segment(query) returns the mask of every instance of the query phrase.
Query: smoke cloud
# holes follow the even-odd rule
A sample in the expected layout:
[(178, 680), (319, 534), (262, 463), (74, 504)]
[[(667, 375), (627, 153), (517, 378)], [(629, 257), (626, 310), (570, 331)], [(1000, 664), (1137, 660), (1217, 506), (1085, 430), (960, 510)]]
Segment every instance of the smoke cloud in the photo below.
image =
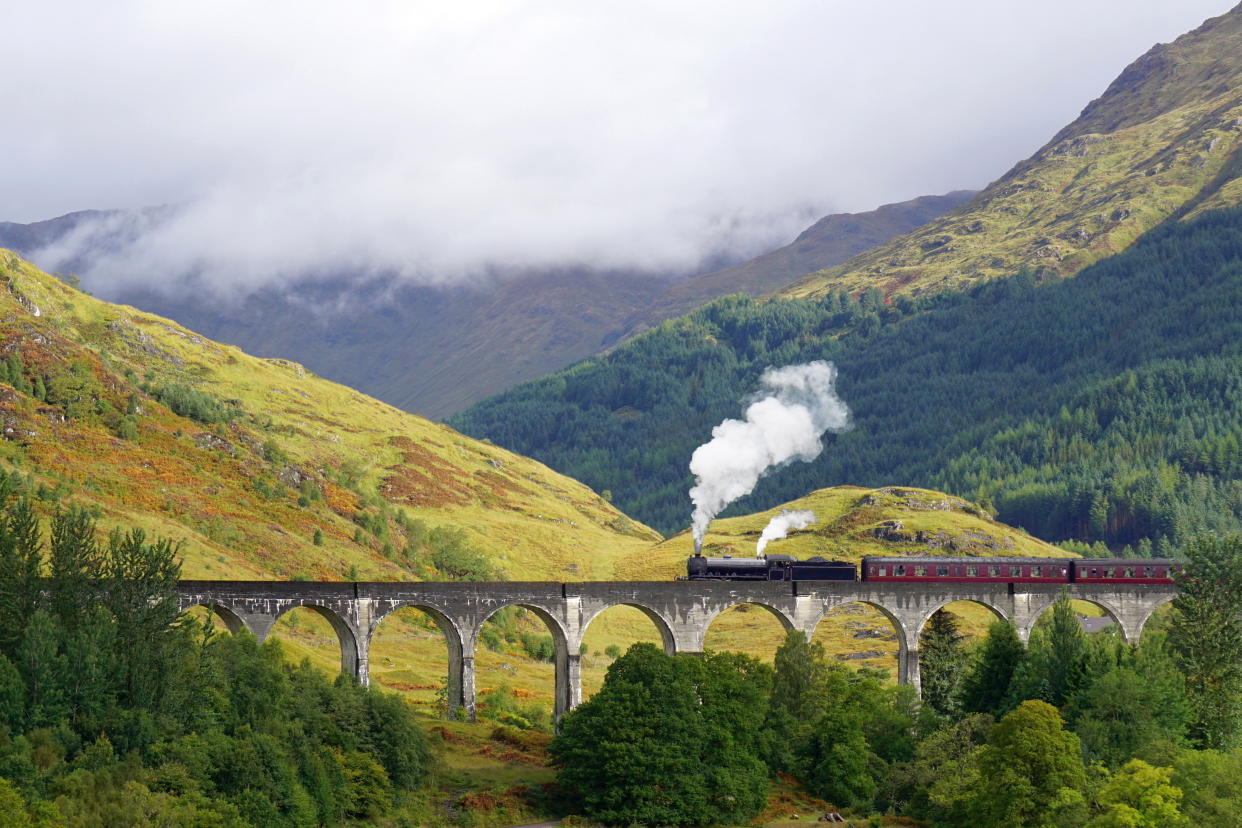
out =
[(826, 431), (841, 432), (850, 428), (850, 410), (835, 392), (836, 367), (830, 362), (815, 361), (808, 364), (767, 369), (761, 378), (761, 390), (744, 412), (745, 420), (726, 419), (712, 430), (713, 440), (698, 447), (692, 455), (689, 468), (696, 478), (696, 484), (689, 492), (693, 503), (692, 528), (696, 552), (701, 550), (702, 541), (710, 521), (729, 504), (753, 491), (760, 478), (772, 471), (795, 461), (809, 462), (819, 455), (823, 449), (822, 436)]
[(768, 543), (773, 540), (785, 538), (789, 531), (805, 528), (816, 520), (813, 511), (782, 510), (780, 514), (774, 517), (768, 524), (763, 531), (756, 547), (756, 556), (761, 558)]

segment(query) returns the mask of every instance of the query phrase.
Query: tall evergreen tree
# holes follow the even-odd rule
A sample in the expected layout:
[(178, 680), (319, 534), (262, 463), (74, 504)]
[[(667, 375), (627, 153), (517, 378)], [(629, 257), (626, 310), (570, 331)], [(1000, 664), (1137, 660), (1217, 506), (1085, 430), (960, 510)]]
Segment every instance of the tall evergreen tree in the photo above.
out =
[(987, 713), (998, 716), (1007, 712), (1010, 685), (1015, 672), (1025, 657), (1025, 650), (1012, 623), (998, 620), (993, 622), (972, 667), (963, 679), (961, 691), (961, 706), (963, 711), (970, 713)]
[(1025, 699), (1039, 699), (1061, 708), (1077, 689), (1083, 685), (1087, 668), (1088, 644), (1086, 635), (1066, 593), (1062, 592), (1050, 611), (1033, 630), (1023, 665), (1015, 674), (1010, 691), (1010, 702), (1012, 706)]
[(12, 657), (23, 638), (26, 627), (41, 598), (43, 586), (40, 580), (42, 563), (42, 543), (37, 518), (28, 499), (11, 500), (12, 478), (5, 476), (0, 482), (0, 503), (8, 507), (0, 517), (0, 651)]
[(795, 751), (823, 707), (823, 683), (824, 664), (822, 644), (808, 642), (806, 635), (800, 631), (790, 630), (775, 655), (772, 690), (761, 736), (766, 763), (774, 770), (793, 772), (796, 764)]
[(180, 614), (176, 587), (180, 576), (179, 545), (163, 538), (148, 542), (145, 533), (138, 528), (126, 532), (111, 532), (100, 572), (104, 579), (103, 604), (112, 615), (115, 622), (117, 664), (119, 683), (131, 703), (143, 706), (154, 705), (161, 689), (165, 686), (171, 660), (168, 653), (161, 650), (161, 644), (172, 646), (167, 637), (159, 634), (172, 626)]
[(959, 630), (956, 618), (951, 612), (941, 609), (932, 614), (920, 636), (919, 644), (920, 678), (923, 701), (942, 714), (953, 715), (959, 710), (958, 689), (963, 677), (963, 669), (966, 663), (966, 654), (962, 643), (964, 637)]
[(49, 559), (48, 607), (64, 627), (72, 629), (82, 622), (89, 608), (95, 604), (99, 596), (102, 561), (101, 552), (95, 537), (96, 523), (92, 515), (77, 505), (64, 510), (58, 511), (51, 523)]
[(1174, 609), (1169, 630), (1169, 638), (1184, 674), (1192, 715), (1190, 737), (1201, 747), (1218, 749), (1235, 745), (1242, 720), (1242, 562), (1242, 535), (1227, 537), (1202, 536), (1186, 548), (1184, 569), (1178, 578), (1179, 593), (1173, 604)]

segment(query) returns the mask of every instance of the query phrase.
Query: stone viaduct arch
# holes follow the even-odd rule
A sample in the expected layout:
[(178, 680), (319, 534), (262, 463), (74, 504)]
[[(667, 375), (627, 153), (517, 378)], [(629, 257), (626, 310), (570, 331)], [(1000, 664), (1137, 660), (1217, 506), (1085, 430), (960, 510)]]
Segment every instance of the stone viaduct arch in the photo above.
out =
[(716, 581), (620, 582), (377, 583), (244, 581), (182, 581), (179, 586), (182, 609), (203, 605), (219, 615), (233, 633), (245, 628), (262, 640), (282, 614), (296, 607), (308, 607), (328, 619), (341, 642), (342, 670), (367, 684), (370, 641), (379, 623), (396, 608), (415, 607), (431, 616), (444, 634), (449, 651), (449, 702), (473, 718), (475, 707), (475, 649), (482, 624), (504, 606), (521, 606), (537, 615), (551, 631), (555, 647), (556, 689), (554, 711), (557, 718), (581, 702), (580, 648), (586, 627), (603, 611), (617, 605), (634, 606), (650, 618), (660, 632), (666, 653), (701, 652), (707, 627), (723, 611), (742, 603), (757, 604), (775, 615), (786, 629), (799, 629), (810, 638), (828, 610), (852, 602), (876, 607), (893, 625), (898, 639), (898, 681), (919, 687), (918, 640), (924, 626), (935, 611), (954, 601), (972, 601), (988, 608), (1001, 619), (1012, 621), (1025, 642), (1036, 620), (1065, 589), (1071, 597), (1100, 605), (1119, 625), (1125, 642), (1136, 642), (1153, 611), (1176, 596), (1175, 586), (1088, 585), (822, 582), (722, 582)]

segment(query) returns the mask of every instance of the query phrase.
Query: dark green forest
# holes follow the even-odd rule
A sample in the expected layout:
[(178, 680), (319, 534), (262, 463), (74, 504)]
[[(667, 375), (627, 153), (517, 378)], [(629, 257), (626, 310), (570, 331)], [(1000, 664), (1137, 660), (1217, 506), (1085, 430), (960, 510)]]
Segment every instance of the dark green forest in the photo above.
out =
[(344, 677), (332, 682), (308, 664), (288, 665), (275, 641), (261, 644), (249, 633), (218, 636), (180, 611), (175, 589), (180, 570), (177, 545), (133, 531), (113, 533), (100, 543), (93, 514), (73, 506), (53, 514), (46, 533), (17, 476), (0, 474), (0, 824), (7, 826), (192, 826), (216, 828), (334, 825), (401, 814), (419, 806), (414, 792), (424, 785), (432, 762), (427, 740), (408, 707), (397, 697), (364, 688)]
[(838, 391), (854, 412), (854, 429), (829, 441), (818, 461), (779, 469), (725, 514), (749, 514), (831, 485), (915, 485), (939, 489), (983, 503), (1003, 520), (1051, 541), (1102, 542), (1117, 551), (1164, 555), (1202, 530), (1235, 531), (1242, 518), (1242, 210), (1225, 210), (1155, 229), (1126, 251), (1065, 280), (1027, 272), (970, 289), (923, 298), (833, 294), (818, 300), (754, 300), (732, 296), (666, 324), (610, 353), (484, 401), (449, 421), (456, 429), (531, 456), (610, 495), (620, 508), (668, 535), (688, 525), (689, 457), (723, 418), (738, 417), (764, 368), (828, 358), (839, 367)]

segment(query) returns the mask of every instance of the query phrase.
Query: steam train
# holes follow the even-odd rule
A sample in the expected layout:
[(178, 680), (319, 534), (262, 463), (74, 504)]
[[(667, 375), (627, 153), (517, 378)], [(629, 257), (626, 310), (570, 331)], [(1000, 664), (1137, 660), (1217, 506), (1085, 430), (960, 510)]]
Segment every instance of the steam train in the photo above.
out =
[(770, 554), (765, 557), (747, 558), (691, 556), (687, 562), (687, 580), (755, 581), (849, 581), (882, 582), (1019, 583), (1171, 584), (1181, 568), (1180, 562), (1167, 559), (1078, 559), (1023, 557), (901, 557), (863, 556), (860, 567), (850, 562), (830, 560), (817, 556), (802, 561), (788, 555)]

